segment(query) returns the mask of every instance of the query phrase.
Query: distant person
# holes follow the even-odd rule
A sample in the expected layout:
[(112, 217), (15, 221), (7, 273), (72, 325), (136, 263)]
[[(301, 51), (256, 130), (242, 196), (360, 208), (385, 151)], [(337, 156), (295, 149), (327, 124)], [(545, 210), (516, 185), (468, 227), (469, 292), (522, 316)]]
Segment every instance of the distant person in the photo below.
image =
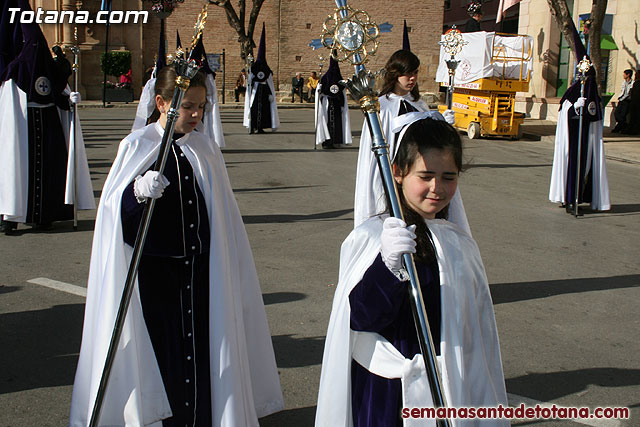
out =
[(338, 62), (331, 56), (328, 70), (322, 77), (317, 87), (317, 95), (315, 106), (316, 145), (320, 145), (325, 149), (331, 149), (339, 145), (345, 144), (349, 145), (352, 143), (352, 139), (348, 105), (345, 90), (345, 88), (338, 83), (343, 79), (340, 70)]
[(319, 80), (315, 71), (312, 71), (307, 83), (308, 91), (309, 95), (308, 96), (308, 102), (313, 102), (315, 99), (315, 94)]
[(630, 93), (633, 86), (632, 76), (634, 70), (628, 69), (623, 72), (623, 80), (621, 88), (621, 93), (618, 99), (618, 104), (616, 107), (614, 114), (616, 120), (616, 124), (612, 132), (615, 133), (624, 131), (628, 125), (627, 118), (631, 101), (630, 97)]
[(247, 87), (247, 91), (245, 95), (243, 126), (249, 129), (249, 134), (263, 134), (265, 128), (270, 128), (273, 132), (278, 128), (280, 123), (277, 109), (277, 105), (275, 89), (273, 82), (273, 73), (267, 63), (266, 50), (266, 35), (264, 22), (256, 59), (249, 71)]
[(626, 130), (622, 131), (622, 133), (633, 135), (640, 135), (640, 82), (639, 84), (640, 76), (640, 72), (636, 71), (635, 75), (635, 79), (632, 88), (630, 92), (629, 117), (629, 125)]
[(292, 103), (296, 102), (295, 101), (295, 95), (298, 94), (300, 98), (300, 101), (302, 104), (303, 100), (303, 94), (304, 78), (303, 80), (302, 75), (299, 71), (292, 79), (292, 94), (291, 92), (292, 99)]
[[(601, 99), (598, 93), (595, 70), (592, 66), (585, 74), (584, 90), (581, 89), (581, 83), (579, 78), (567, 89), (560, 102), (556, 132), (549, 196), (551, 202), (561, 203), (567, 213), (574, 214), (578, 211), (574, 203), (589, 203), (593, 211), (605, 211), (611, 208), (603, 138), (603, 116)], [(576, 58), (583, 58), (586, 54), (586, 49), (581, 42), (574, 25), (571, 29), (574, 39)]]
[(243, 68), (240, 73), (236, 81), (236, 84), (234, 89), (235, 101), (235, 102), (239, 102), (239, 95), (241, 94), (244, 96), (246, 93), (246, 84), (247, 82), (246, 69)]
[(482, 31), (480, 24), (483, 16), (481, 9), (481, 2), (473, 1), (468, 5), (467, 10), (470, 16), (465, 25), (464, 30), (465, 33)]
[(60, 79), (67, 81), (72, 74), (72, 67), (69, 61), (66, 57), (61, 48), (61, 47), (56, 45), (52, 47), (52, 51), (55, 55), (53, 61), (55, 65), (56, 71)]
[(126, 73), (121, 75), (120, 78), (120, 86), (126, 88), (130, 88), (132, 84), (132, 71), (130, 68)]

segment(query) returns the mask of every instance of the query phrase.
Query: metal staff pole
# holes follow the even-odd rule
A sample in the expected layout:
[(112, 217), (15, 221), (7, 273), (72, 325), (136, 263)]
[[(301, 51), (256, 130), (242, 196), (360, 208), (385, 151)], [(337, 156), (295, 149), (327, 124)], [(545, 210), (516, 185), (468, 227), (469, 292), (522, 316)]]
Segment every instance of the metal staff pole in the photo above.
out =
[[(91, 427), (96, 427), (99, 421), (100, 413), (105, 396), (109, 378), (124, 325), (143, 248), (151, 220), (156, 199), (147, 199), (146, 204), (136, 238), (131, 262), (129, 268), (108, 350), (89, 425)], [(205, 4), (199, 16), (195, 26), (196, 31), (192, 41), (189, 58), (184, 60), (184, 52), (180, 47), (177, 51), (174, 66), (177, 74), (176, 85), (170, 108), (167, 114), (167, 118), (158, 158), (153, 169), (162, 174), (166, 164), (174, 132), (175, 123), (179, 114), (178, 110), (185, 93), (189, 87), (190, 79), (194, 77), (200, 68), (197, 62), (190, 57), (202, 33), (206, 21), (208, 4)]]
[(439, 42), (439, 43), (450, 56), (450, 59), (445, 60), (448, 69), (449, 81), (447, 92), (447, 109), (452, 110), (452, 99), (454, 91), (455, 77), (455, 72), (460, 60), (455, 59), (455, 55), (459, 53), (464, 45), (469, 44), (463, 38), (460, 31), (459, 31), (454, 24), (443, 36), (443, 40)]
[[(73, 213), (74, 211), (73, 228), (75, 232), (78, 228), (78, 195), (77, 148), (77, 104), (73, 103), (71, 107), (70, 139), (70, 145), (69, 150), (72, 150), (73, 154), (68, 161), (72, 162), (73, 168)], [(74, 29), (74, 45), (68, 48), (73, 53), (74, 61), (72, 66), (73, 76), (73, 91), (78, 93), (78, 58), (80, 50), (78, 46), (77, 25)]]
[[(583, 116), (584, 106), (581, 106), (579, 114), (579, 129), (578, 134), (577, 157), (576, 166), (575, 189), (574, 212), (574, 216), (578, 217), (579, 212), (578, 208), (580, 187), (581, 188), (580, 182), (581, 162), (581, 150), (583, 126)], [(581, 85), (580, 92), (580, 97), (584, 98), (584, 89), (586, 78), (586, 74), (592, 65), (586, 55), (578, 64), (578, 69), (581, 73), (580, 78)]]
[[(396, 218), (404, 219), (392, 170), (388, 149), (381, 126), (378, 112), (380, 107), (375, 86), (375, 75), (365, 70), (364, 64), (368, 56), (377, 50), (379, 30), (376, 24), (372, 22), (366, 12), (350, 8), (345, 0), (336, 0), (337, 10), (326, 19), (323, 28), (322, 42), (324, 46), (330, 48), (335, 59), (343, 61), (348, 59), (355, 68), (355, 74), (351, 79), (340, 82), (349, 89), (353, 98), (359, 102), (368, 124), (372, 137), (372, 149), (375, 154), (387, 197), (390, 203), (391, 213)], [(427, 377), (435, 408), (446, 407), (445, 399), (440, 378), (435, 351), (420, 285), (413, 256), (412, 254), (403, 254), (403, 262), (410, 279), (409, 295), (418, 339), (426, 370)], [(437, 419), (437, 425), (441, 427), (450, 426), (449, 419)], [(343, 57), (338, 58), (332, 49), (338, 49)], [(371, 49), (366, 48), (371, 44)]]

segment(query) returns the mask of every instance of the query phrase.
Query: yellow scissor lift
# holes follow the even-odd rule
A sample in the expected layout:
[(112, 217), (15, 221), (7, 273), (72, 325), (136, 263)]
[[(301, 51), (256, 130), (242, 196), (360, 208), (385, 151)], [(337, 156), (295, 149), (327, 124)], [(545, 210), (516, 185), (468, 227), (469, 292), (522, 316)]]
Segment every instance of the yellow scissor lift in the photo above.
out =
[[(468, 83), (456, 84), (454, 88), (452, 107), (455, 113), (455, 122), (454, 127), (461, 130), (466, 130), (469, 138), (474, 139), (487, 136), (501, 136), (519, 140), (522, 136), (522, 124), (526, 114), (515, 112), (515, 98), (516, 92), (527, 92), (529, 89), (530, 71), (525, 72), (523, 64), (531, 59), (532, 51), (532, 43), (525, 43), (524, 39), (530, 36), (495, 33), (503, 37), (523, 37), (521, 57), (507, 56), (504, 46), (497, 46), (494, 39), (491, 57), (491, 64), (502, 64), (502, 71), (498, 77), (481, 78)], [(507, 64), (520, 63), (519, 78), (506, 78), (505, 69)], [(439, 105), (437, 109), (441, 112), (447, 109), (447, 105)], [(445, 82), (442, 86), (449, 86)]]

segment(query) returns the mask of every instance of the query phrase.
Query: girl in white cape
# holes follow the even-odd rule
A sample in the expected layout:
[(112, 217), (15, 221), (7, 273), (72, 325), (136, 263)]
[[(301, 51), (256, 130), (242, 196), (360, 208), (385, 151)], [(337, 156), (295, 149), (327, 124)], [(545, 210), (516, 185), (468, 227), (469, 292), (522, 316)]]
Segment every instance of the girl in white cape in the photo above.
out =
[[(447, 220), (447, 209), (456, 191), (458, 178), (462, 165), (462, 148), (460, 138), (455, 129), (443, 121), (423, 118), (409, 125), (399, 136), (399, 148), (392, 168), (407, 223), (387, 215), (373, 217), (354, 229), (342, 245), (338, 286), (334, 298), (324, 353), (315, 426), (368, 426), (435, 425), (435, 420), (405, 418), (409, 407), (433, 407), (409, 302), (408, 284), (401, 260), (403, 253), (414, 253), (447, 405), (451, 407), (493, 407), (507, 404), (506, 393), (493, 308), (483, 264), (475, 241), (464, 230)], [(463, 424), (453, 419), (453, 425), (509, 425), (505, 420), (468, 421)]]
[(72, 398), (70, 426), (86, 426), (92, 410), (144, 205), (149, 198), (157, 199), (121, 338), (112, 369), (100, 418), (100, 426), (258, 426), (258, 418), (283, 409), (283, 402), (272, 344), (253, 258), (244, 226), (230, 185), (220, 149), (214, 141), (194, 129), (201, 120), (207, 97), (205, 78), (201, 71), (194, 77), (181, 103), (164, 175), (152, 170), (158, 154), (175, 85), (175, 70), (166, 66), (158, 75), (155, 88), (159, 120), (133, 132), (122, 141), (103, 190), (97, 215), (90, 267), (82, 343)]

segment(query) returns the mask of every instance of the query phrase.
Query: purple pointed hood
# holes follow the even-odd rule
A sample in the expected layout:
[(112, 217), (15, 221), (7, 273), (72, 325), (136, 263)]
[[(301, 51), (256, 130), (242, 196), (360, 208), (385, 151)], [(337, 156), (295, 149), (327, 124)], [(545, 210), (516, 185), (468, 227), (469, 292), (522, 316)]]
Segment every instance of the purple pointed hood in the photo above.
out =
[[(38, 24), (32, 23), (30, 24), (21, 24), (24, 41), (23, 47), (18, 55), (7, 67), (0, 78), (0, 83), (12, 79), (20, 89), (27, 94), (27, 101), (43, 104), (55, 103), (60, 108), (69, 110), (68, 97), (61, 94), (67, 85), (66, 76), (61, 75), (57, 68), (50, 53), (47, 42)], [(18, 0), (18, 6), (23, 11), (31, 9), (27, 0)]]

